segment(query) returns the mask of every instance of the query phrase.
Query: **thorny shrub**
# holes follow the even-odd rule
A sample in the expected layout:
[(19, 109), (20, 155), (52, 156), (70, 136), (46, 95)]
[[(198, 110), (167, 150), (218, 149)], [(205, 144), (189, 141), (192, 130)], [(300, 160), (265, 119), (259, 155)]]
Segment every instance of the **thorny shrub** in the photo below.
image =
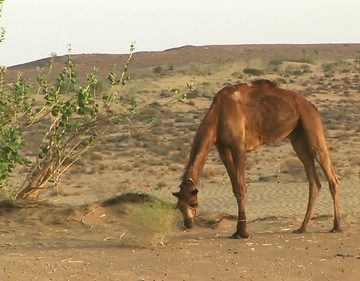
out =
[[(39, 69), (36, 86), (29, 86), (19, 74), (15, 84), (8, 86), (4, 84), (6, 68), (0, 68), (0, 142), (1, 148), (0, 153), (0, 187), (4, 187), (11, 176), (13, 170), (17, 164), (28, 165), (28, 173), (26, 179), (17, 193), (15, 198), (36, 197), (50, 182), (52, 187), (58, 184), (60, 177), (98, 141), (108, 127), (119, 123), (137, 111), (136, 99), (131, 99), (129, 104), (122, 105), (121, 110), (114, 110), (117, 92), (112, 89), (116, 86), (125, 86), (130, 77), (128, 73), (128, 68), (135, 48), (132, 43), (129, 56), (120, 74), (116, 73), (114, 66), (108, 74), (109, 89), (99, 93), (97, 89), (102, 87), (97, 87), (99, 83), (96, 72), (89, 73), (85, 82), (80, 83), (77, 78), (76, 68), (71, 55), (71, 49), (69, 45), (69, 53), (63, 69), (54, 83), (49, 79), (52, 69), (54, 57), (50, 59), (47, 69)], [(22, 134), (26, 129), (40, 122), (48, 125), (43, 136), (35, 161), (30, 165), (29, 160), (19, 153), (24, 142)], [(40, 94), (42, 101), (40, 105), (34, 101), (35, 94)]]

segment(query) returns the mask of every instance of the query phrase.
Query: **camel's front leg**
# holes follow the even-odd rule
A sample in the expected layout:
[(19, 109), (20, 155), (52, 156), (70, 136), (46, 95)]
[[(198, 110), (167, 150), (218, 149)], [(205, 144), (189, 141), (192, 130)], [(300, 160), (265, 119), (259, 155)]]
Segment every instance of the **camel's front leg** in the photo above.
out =
[(240, 170), (235, 168), (235, 162), (233, 159), (233, 155), (231, 149), (222, 145), (218, 143), (217, 148), (221, 159), (225, 166), (231, 182), (233, 189), (234, 194), (237, 200), (239, 213), (238, 214), (238, 221), (236, 231), (231, 237), (236, 239), (241, 238), (247, 238), (249, 235), (246, 230), (245, 202), (246, 190), (246, 185), (240, 185), (239, 182), (245, 183), (245, 156), (243, 160), (238, 154), (234, 154), (236, 158), (238, 163), (236, 165), (241, 168), (243, 168), (243, 171), (237, 172)]
[(245, 160), (246, 156), (245, 152), (232, 152), (233, 157), (234, 161), (235, 175), (235, 179), (232, 185), (234, 194), (236, 198), (238, 206), (238, 219), (237, 223), (236, 232), (231, 237), (237, 239), (240, 238), (248, 238), (249, 236), (247, 229), (246, 214), (245, 210), (246, 196), (247, 190), (245, 178)]
[(245, 202), (246, 192), (243, 188), (240, 192), (234, 192), (236, 198), (238, 203), (238, 218), (236, 230), (231, 237), (235, 239), (243, 238), (247, 238), (249, 237), (249, 233), (247, 231), (247, 226), (245, 210)]

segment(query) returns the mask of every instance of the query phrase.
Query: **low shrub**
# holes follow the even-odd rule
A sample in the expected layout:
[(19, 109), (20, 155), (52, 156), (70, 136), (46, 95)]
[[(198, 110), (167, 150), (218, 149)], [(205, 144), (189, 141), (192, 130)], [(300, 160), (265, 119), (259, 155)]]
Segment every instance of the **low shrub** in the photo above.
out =
[(164, 245), (171, 233), (178, 229), (180, 224), (178, 213), (170, 203), (158, 200), (152, 200), (142, 203), (133, 205), (129, 213), (124, 219), (124, 226), (129, 231), (129, 235), (138, 243), (144, 243), (151, 246)]
[(248, 67), (243, 69), (243, 73), (254, 76), (260, 76), (264, 74), (264, 71), (260, 69), (252, 68)]

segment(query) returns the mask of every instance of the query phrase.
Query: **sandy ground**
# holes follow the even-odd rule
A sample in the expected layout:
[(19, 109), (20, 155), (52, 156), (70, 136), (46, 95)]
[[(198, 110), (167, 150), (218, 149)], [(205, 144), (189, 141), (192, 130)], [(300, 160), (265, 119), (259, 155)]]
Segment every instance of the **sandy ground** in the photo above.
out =
[[(140, 53), (136, 62), (135, 79), (130, 82), (126, 91), (137, 94), (141, 113), (133, 118), (132, 123), (111, 131), (99, 145), (65, 174), (57, 191), (51, 189), (40, 197), (39, 201), (13, 202), (6, 199), (7, 189), (0, 196), (0, 280), (178, 280), (266, 280), (303, 281), (307, 280), (326, 281), (331, 280), (358, 281), (360, 274), (360, 145), (360, 80), (358, 67), (351, 63), (334, 64), (331, 73), (324, 73), (322, 63), (327, 60), (352, 58), (357, 52), (358, 46), (314, 46), (307, 48), (303, 46), (279, 46), (273, 50), (267, 46), (184, 48), (153, 54)], [(235, 228), (236, 205), (228, 178), (216, 152), (211, 152), (201, 178), (199, 189), (199, 214), (196, 228), (184, 233), (178, 213), (173, 210), (167, 211), (177, 224), (164, 232), (160, 231), (165, 223), (162, 217), (152, 218), (138, 222), (134, 212), (142, 204), (126, 201), (117, 201), (111, 205), (104, 205), (104, 201), (115, 196), (121, 196), (130, 192), (147, 194), (171, 203), (176, 203), (170, 192), (176, 191), (196, 129), (215, 92), (225, 84), (240, 81), (250, 81), (254, 78), (242, 73), (244, 66), (268, 67), (267, 60), (295, 56), (297, 61), (285, 61), (278, 70), (265, 71), (264, 77), (281, 81), (283, 87), (297, 90), (303, 93), (318, 107), (323, 117), (330, 152), (334, 167), (341, 180), (341, 212), (344, 232), (335, 234), (328, 233), (332, 226), (332, 201), (325, 181), (306, 234), (292, 234), (301, 223), (307, 206), (308, 190), (303, 169), (287, 141), (260, 149), (248, 155), (248, 195), (247, 210), (249, 239), (233, 240), (228, 238)], [(193, 83), (199, 92), (189, 94), (189, 103), (172, 104), (174, 89), (182, 93), (187, 90), (186, 83)], [(32, 157), (36, 154), (35, 148), (42, 136), (29, 131), (25, 153)], [(36, 65), (14, 67), (14, 73), (20, 69), (27, 71), (23, 77), (30, 77)], [(77, 63), (82, 67), (86, 67), (86, 61), (96, 56), (79, 56)], [(152, 68), (161, 65), (164, 73), (155, 74)], [(25, 172), (20, 170), (15, 182), (20, 182)], [(316, 61), (309, 63), (303, 60), (304, 54)], [(101, 64), (101, 57), (96, 57), (96, 62)]]
[(331, 207), (327, 205), (328, 198), (321, 195), (315, 217), (309, 224), (308, 232), (304, 234), (295, 234), (291, 232), (299, 226), (305, 209), (303, 191), (292, 186), (294, 192), (289, 197), (284, 184), (280, 186), (282, 195), (274, 198), (274, 190), (260, 185), (255, 187), (249, 194), (262, 194), (250, 196), (248, 203), (249, 230), (251, 234), (250, 239), (236, 240), (228, 238), (236, 226), (233, 218), (213, 211), (224, 210), (232, 212), (235, 208), (235, 200), (229, 195), (219, 199), (214, 191), (202, 190), (202, 203), (197, 226), (190, 231), (184, 232), (179, 228), (170, 233), (163, 246), (155, 243), (147, 233), (137, 233), (137, 241), (131, 239), (122, 222), (124, 216), (114, 211), (121, 206), (100, 207), (96, 204), (79, 207), (54, 206), (42, 203), (34, 204), (24, 203), (19, 208), (3, 205), (0, 226), (0, 245), (2, 254), (0, 258), (1, 280), (257, 280), (358, 280), (360, 273), (360, 227), (359, 212), (354, 207), (360, 197), (359, 189), (353, 185), (342, 193), (342, 203), (343, 233), (333, 234), (328, 232), (332, 225)]

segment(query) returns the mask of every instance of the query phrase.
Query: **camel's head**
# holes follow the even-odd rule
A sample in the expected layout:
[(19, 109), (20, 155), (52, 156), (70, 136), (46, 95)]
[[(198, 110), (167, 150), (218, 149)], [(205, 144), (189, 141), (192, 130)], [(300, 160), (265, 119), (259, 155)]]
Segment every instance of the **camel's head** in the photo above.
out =
[(192, 228), (194, 224), (194, 218), (196, 213), (196, 209), (198, 205), (198, 199), (197, 197), (198, 191), (195, 187), (193, 180), (189, 178), (183, 181), (180, 186), (180, 191), (178, 192), (174, 192), (173, 195), (178, 198), (178, 200), (176, 208), (180, 210), (183, 216), (184, 224), (185, 228)]

